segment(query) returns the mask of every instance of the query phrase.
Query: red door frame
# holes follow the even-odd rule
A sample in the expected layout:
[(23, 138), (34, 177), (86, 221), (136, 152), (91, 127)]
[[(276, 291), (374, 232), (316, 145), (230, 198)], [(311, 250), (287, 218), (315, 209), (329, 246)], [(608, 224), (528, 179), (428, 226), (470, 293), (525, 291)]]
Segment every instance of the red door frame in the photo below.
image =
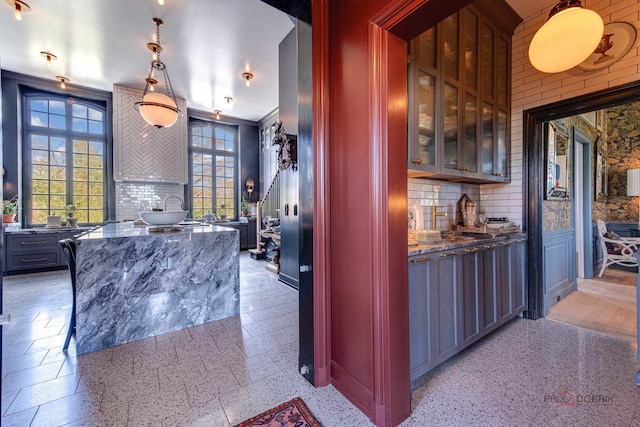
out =
[[(349, 396), (349, 389), (345, 394), (379, 426), (397, 425), (410, 415), (408, 311), (406, 211), (407, 213), (407, 146), (406, 142), (407, 102), (406, 41), (468, 4), (472, 0), (390, 0), (380, 12), (368, 18), (368, 101), (370, 134), (369, 165), (372, 179), (368, 189), (372, 203), (371, 210), (371, 229), (373, 253), (371, 258), (373, 298), (373, 348), (358, 351), (373, 351), (373, 405), (369, 408)], [(314, 237), (314, 273), (315, 385), (320, 386), (331, 384), (331, 285), (329, 281), (331, 269), (331, 251), (330, 231), (331, 221), (329, 177), (330, 144), (328, 140), (330, 131), (329, 98), (331, 83), (329, 76), (330, 0), (314, 0), (312, 4), (313, 86), (313, 133), (315, 162)]]

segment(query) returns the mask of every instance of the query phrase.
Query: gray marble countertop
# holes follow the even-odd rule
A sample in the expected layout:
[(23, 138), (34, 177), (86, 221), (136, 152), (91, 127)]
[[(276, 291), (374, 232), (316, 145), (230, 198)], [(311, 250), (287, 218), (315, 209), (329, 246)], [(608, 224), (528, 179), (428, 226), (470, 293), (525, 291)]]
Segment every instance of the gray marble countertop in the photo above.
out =
[(493, 238), (481, 239), (466, 238), (462, 235), (460, 240), (453, 241), (447, 240), (443, 240), (439, 243), (414, 245), (408, 247), (408, 255), (413, 256), (448, 250), (452, 250), (460, 248), (500, 242), (509, 240), (522, 239), (527, 239), (527, 233), (514, 233), (516, 234), (504, 235), (500, 235)]
[(5, 234), (44, 234), (59, 233), (76, 232), (79, 234), (92, 229), (96, 227), (93, 226), (87, 226), (83, 227), (71, 227), (49, 228), (43, 227), (31, 228), (5, 227)]
[(184, 230), (168, 232), (150, 232), (147, 226), (143, 225), (139, 226), (134, 226), (133, 222), (126, 222), (124, 223), (110, 223), (87, 232), (78, 238), (78, 241), (130, 237), (161, 236), (166, 236), (186, 234), (201, 234), (225, 232), (230, 232), (237, 233), (237, 230), (214, 225), (187, 225), (181, 226)]

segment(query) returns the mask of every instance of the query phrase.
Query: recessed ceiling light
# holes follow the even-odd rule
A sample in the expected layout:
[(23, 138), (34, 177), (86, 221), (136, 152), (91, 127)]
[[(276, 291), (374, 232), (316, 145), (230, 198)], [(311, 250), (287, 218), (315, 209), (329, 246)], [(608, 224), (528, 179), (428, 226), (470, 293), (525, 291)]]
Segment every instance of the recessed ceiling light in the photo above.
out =
[(242, 78), (245, 79), (246, 83), (246, 86), (249, 87), (250, 85), (250, 80), (255, 76), (251, 73), (249, 72), (246, 72), (242, 73)]
[(158, 4), (162, 6), (165, 4), (164, 0), (158, 0)]
[(60, 83), (60, 88), (62, 89), (66, 89), (66, 82), (67, 84), (70, 80), (67, 78), (63, 76), (56, 76), (56, 81), (57, 79)]
[(47, 66), (50, 67), (52, 61), (57, 60), (57, 56), (49, 52), (43, 51), (41, 51), (40, 54), (41, 56), (45, 57), (47, 62)]
[(30, 6), (22, 1), (18, 0), (6, 0), (6, 3), (10, 5), (10, 6), (14, 8), (14, 16), (16, 20), (21, 21), (22, 19), (22, 13), (24, 12), (28, 12), (31, 10)]

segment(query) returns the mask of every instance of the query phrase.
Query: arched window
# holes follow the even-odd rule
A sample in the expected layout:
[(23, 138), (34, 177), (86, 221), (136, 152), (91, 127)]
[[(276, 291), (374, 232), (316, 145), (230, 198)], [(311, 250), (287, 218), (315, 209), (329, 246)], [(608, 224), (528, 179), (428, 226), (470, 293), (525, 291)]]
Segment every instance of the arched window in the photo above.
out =
[(189, 126), (190, 130), (190, 164), (191, 204), (193, 218), (202, 218), (205, 213), (214, 213), (218, 215), (225, 215), (230, 218), (235, 218), (237, 213), (236, 199), (238, 154), (237, 145), (237, 127), (192, 119)]
[(104, 103), (96, 102), (38, 91), (24, 92), (23, 103), (23, 128), (24, 132), (23, 147), (23, 195), (25, 215), (27, 226), (46, 224), (47, 215), (59, 215), (65, 218), (65, 209), (67, 205), (74, 205), (75, 209), (74, 215), (80, 224), (101, 224), (106, 218), (106, 163), (105, 154), (107, 150), (106, 123), (106, 107)]

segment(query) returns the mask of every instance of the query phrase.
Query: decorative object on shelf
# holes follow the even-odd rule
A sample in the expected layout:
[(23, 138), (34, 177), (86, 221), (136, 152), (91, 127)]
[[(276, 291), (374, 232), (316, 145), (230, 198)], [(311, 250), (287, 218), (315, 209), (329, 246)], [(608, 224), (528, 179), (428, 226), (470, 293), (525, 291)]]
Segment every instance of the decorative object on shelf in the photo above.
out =
[(19, 201), (18, 202), (18, 197), (16, 194), (12, 199), (3, 201), (3, 223), (11, 223), (15, 222), (15, 219), (17, 214)]
[[(627, 195), (632, 197), (636, 196), (640, 196), (640, 169), (628, 169), (627, 172)], [(639, 218), (638, 225), (640, 229), (640, 212), (639, 214)], [(640, 210), (640, 197), (638, 197), (639, 207)]]
[(634, 45), (637, 37), (637, 33), (635, 27), (629, 23), (623, 22), (612, 22), (604, 25), (604, 33), (598, 45), (592, 54), (579, 64), (578, 68), (589, 71), (593, 70), (597, 70), (608, 67), (625, 56)]
[(241, 201), (241, 210), (242, 216), (247, 217), (249, 216), (249, 210), (248, 201), (243, 197)]
[(546, 177), (545, 200), (569, 200), (568, 185), (568, 152), (569, 134), (565, 125), (559, 121), (553, 121), (545, 124), (546, 144), (545, 160), (546, 168)]
[(49, 52), (45, 51), (41, 51), (40, 54), (42, 56), (45, 58), (46, 58), (47, 63), (47, 67), (50, 68), (51, 66), (52, 61), (53, 61), (57, 60), (57, 56)]
[[(166, 65), (161, 61), (160, 54), (162, 50), (160, 39), (160, 27), (164, 22), (159, 18), (153, 18), (153, 21), (156, 25), (156, 41), (147, 45), (149, 49), (153, 51), (153, 59), (151, 63), (143, 95), (142, 100), (134, 104), (135, 108), (139, 110), (141, 115), (146, 122), (158, 128), (171, 127), (182, 113), (177, 107), (177, 102), (167, 70)], [(162, 73), (166, 87), (167, 95), (154, 91), (151, 81), (156, 81), (154, 78), (154, 70)]]
[(73, 204), (67, 204), (65, 207), (66, 221), (67, 225), (74, 228), (77, 227), (78, 220), (79, 219), (74, 217), (74, 213), (77, 207)]
[(59, 215), (48, 215), (47, 218), (46, 224), (46, 228), (61, 228), (62, 223), (61, 218)]
[(296, 145), (295, 137), (286, 134), (284, 127), (281, 121), (279, 121), (276, 126), (275, 135), (272, 144), (281, 146), (278, 155), (278, 167), (280, 171), (291, 167), (293, 171), (296, 170), (297, 157), (296, 150)]
[(226, 220), (227, 216), (226, 209), (226, 204), (221, 204), (218, 209), (218, 215), (219, 219), (224, 220)]
[(242, 77), (246, 82), (246, 87), (250, 87), (250, 80), (253, 79), (254, 75), (252, 73), (248, 72), (244, 72), (243, 74), (242, 72)]
[(26, 12), (30, 12), (31, 10), (30, 6), (26, 3), (22, 1), (18, 0), (6, 0), (6, 3), (14, 8), (14, 16), (16, 20), (21, 21), (22, 19), (22, 13)]
[(248, 177), (245, 184), (248, 196), (248, 200), (251, 200), (251, 196), (254, 190), (254, 186), (255, 184), (252, 178), (250, 177)]
[(556, 73), (568, 70), (580, 64), (592, 54), (601, 41), (604, 31), (604, 22), (597, 12), (584, 8), (580, 0), (560, 0), (551, 10), (547, 22), (536, 32), (529, 46), (529, 59), (532, 65), (540, 71), (548, 73)]

